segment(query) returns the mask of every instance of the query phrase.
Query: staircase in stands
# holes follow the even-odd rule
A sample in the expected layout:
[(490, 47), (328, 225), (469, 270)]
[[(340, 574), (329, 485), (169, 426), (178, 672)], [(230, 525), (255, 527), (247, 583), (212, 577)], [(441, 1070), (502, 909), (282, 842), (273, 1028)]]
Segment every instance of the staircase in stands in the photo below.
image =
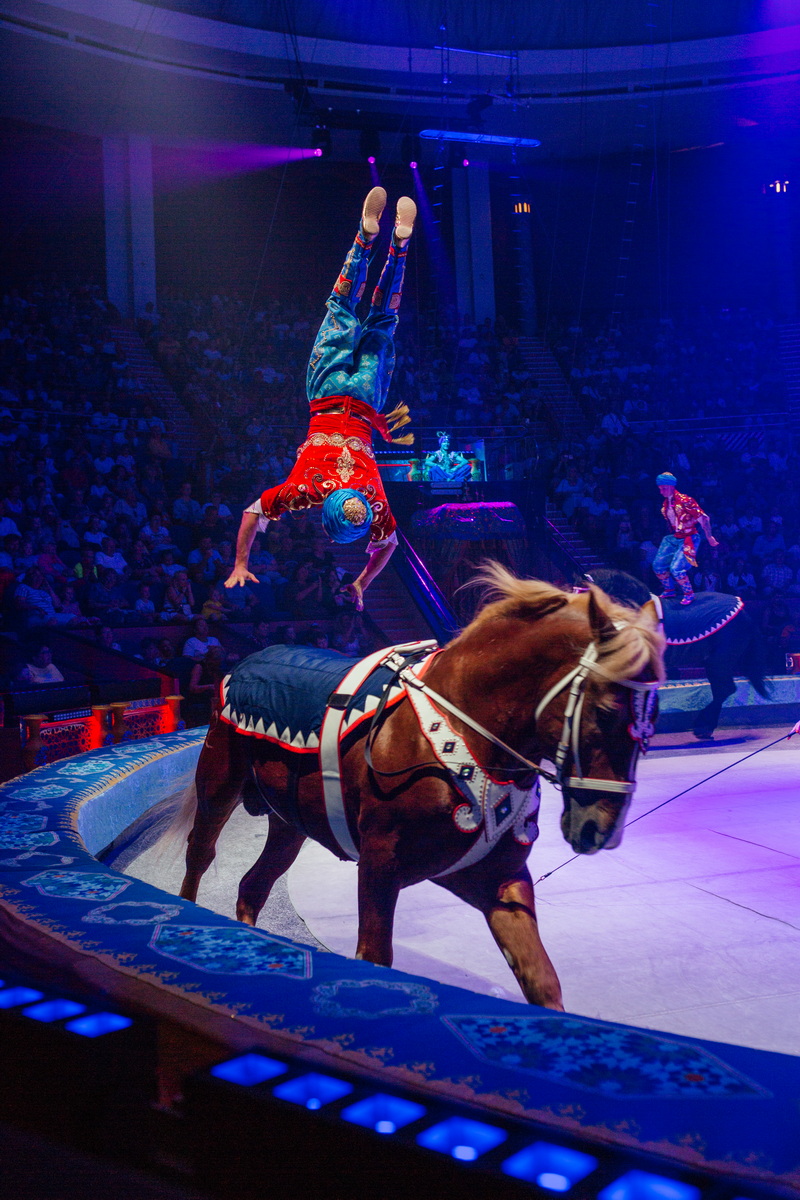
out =
[[(429, 627), (419, 612), (405, 588), (395, 573), (390, 562), (388, 566), (370, 585), (365, 598), (365, 611), (377, 627), (386, 645), (395, 644), (417, 639), (428, 639), (433, 636)], [(331, 545), (337, 566), (357, 577), (363, 569), (366, 560), (364, 539), (348, 545)]]
[(587, 431), (587, 420), (566, 379), (557, 360), (545, 343), (543, 338), (538, 336), (519, 336), (518, 347), (523, 362), (538, 384), (538, 395), (553, 416), (563, 436), (569, 438), (581, 438)]
[(168, 426), (168, 436), (176, 445), (178, 458), (185, 462), (195, 462), (201, 450), (200, 439), (190, 416), (138, 333), (124, 326), (115, 326), (110, 329), (110, 334), (136, 377), (144, 383), (147, 397), (152, 398), (154, 407)]
[(789, 421), (795, 430), (800, 429), (800, 322), (783, 324), (779, 330), (779, 351), (786, 384)]
[(578, 575), (608, 566), (583, 539), (562, 511), (549, 499), (546, 506), (546, 527), (550, 537), (557, 547), (574, 565)]

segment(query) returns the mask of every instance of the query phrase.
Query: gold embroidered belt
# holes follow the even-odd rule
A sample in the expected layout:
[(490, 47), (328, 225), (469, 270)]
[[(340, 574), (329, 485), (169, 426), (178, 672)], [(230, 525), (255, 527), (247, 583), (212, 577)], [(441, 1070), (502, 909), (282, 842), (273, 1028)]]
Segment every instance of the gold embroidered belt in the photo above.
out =
[(353, 436), (347, 437), (339, 433), (329, 434), (318, 432), (310, 435), (298, 449), (297, 453), (298, 459), (307, 447), (331, 446), (341, 448), (341, 453), (336, 462), (336, 472), (345, 484), (349, 481), (357, 464), (350, 452), (351, 450), (361, 453), (374, 460), (374, 453), (371, 446), (358, 437)]

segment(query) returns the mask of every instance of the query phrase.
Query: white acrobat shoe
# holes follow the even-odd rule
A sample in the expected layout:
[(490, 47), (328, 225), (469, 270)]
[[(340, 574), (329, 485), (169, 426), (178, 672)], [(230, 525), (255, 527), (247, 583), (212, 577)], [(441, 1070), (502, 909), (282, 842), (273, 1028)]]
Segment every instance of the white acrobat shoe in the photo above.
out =
[(399, 246), (403, 247), (411, 236), (417, 213), (416, 203), (410, 197), (401, 196), (397, 203), (396, 219), (393, 239)]
[(364, 237), (372, 240), (378, 235), (380, 228), (379, 222), (386, 204), (387, 196), (385, 189), (378, 186), (371, 189), (364, 201), (361, 220), (361, 230)]

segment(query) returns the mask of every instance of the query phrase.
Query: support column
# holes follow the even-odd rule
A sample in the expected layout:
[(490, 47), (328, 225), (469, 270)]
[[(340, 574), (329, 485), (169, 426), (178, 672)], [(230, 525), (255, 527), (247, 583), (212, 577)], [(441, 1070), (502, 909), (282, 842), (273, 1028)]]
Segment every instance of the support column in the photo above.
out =
[(106, 284), (108, 299), (124, 317), (130, 316), (130, 297), (131, 287), (129, 259), (129, 236), (127, 139), (120, 137), (103, 137), (103, 168), (106, 264)]
[(150, 140), (139, 136), (123, 137), (108, 137), (103, 139), (104, 194), (107, 290), (109, 299), (126, 319), (138, 316), (148, 301), (156, 302), (154, 214), (152, 176), (152, 153)]
[(154, 215), (151, 141), (147, 138), (132, 135), (129, 139), (129, 189), (133, 316), (140, 316), (148, 302), (156, 303), (156, 285)]
[(473, 316), (476, 323), (495, 318), (495, 305), (489, 172), (488, 163), (477, 163), (467, 168), (453, 168), (452, 173), (452, 189), (457, 300), (459, 312)]
[(518, 317), (518, 328), (520, 333), (526, 336), (534, 336), (537, 332), (537, 312), (536, 293), (533, 272), (533, 249), (531, 233), (531, 203), (522, 186), (522, 180), (516, 173), (510, 176), (510, 201), (512, 209), (512, 240), (514, 267), (517, 289)]

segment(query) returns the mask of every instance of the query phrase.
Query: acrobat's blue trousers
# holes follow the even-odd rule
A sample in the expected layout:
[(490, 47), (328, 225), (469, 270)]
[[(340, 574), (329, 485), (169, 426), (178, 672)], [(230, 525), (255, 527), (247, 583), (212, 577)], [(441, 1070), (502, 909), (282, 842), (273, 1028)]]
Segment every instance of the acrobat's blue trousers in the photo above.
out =
[(363, 295), (372, 246), (358, 233), (326, 305), (327, 311), (314, 344), (307, 371), (307, 395), (309, 400), (336, 395), (349, 395), (370, 405), (379, 413), (386, 403), (395, 361), (394, 336), (397, 324), (405, 267), (407, 247), (400, 249), (392, 242), (378, 285), (374, 291), (368, 315), (362, 324), (355, 314), (356, 305)]

